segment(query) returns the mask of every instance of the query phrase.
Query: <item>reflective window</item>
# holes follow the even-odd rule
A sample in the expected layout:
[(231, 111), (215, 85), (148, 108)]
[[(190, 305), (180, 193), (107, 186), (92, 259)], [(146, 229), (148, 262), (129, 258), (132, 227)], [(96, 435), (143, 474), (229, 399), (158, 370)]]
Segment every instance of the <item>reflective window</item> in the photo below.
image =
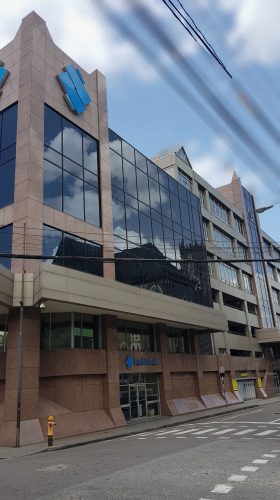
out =
[(247, 248), (243, 245), (241, 243), (237, 242), (237, 248), (235, 253), (238, 258), (246, 260), (247, 258)]
[(6, 347), (8, 331), (8, 317), (3, 315), (0, 315), (0, 353), (6, 351)]
[(274, 276), (274, 267), (269, 264), (267, 264), (267, 271), (269, 278), (273, 280), (275, 279)]
[(16, 150), (15, 146), (16, 142), (17, 118), (17, 104), (15, 104), (0, 113), (0, 208), (2, 208), (13, 203), (14, 199), (15, 169), (15, 160)]
[(211, 305), (212, 301), (211, 297), (208, 268), (207, 263), (180, 262), (184, 259), (189, 260), (202, 259), (206, 257), (199, 199), (151, 161), (129, 145), (114, 133), (110, 132), (111, 169), (113, 208), (113, 219), (115, 250), (115, 258), (143, 259), (137, 262), (133, 261), (120, 262), (116, 261), (115, 268), (117, 280), (155, 292), (206, 305)]
[(89, 315), (77, 313), (44, 313), (41, 317), (41, 327), (40, 342), (41, 350), (66, 349), (74, 348), (93, 349), (93, 348), (97, 349), (100, 347), (99, 320), (98, 316)]
[(98, 149), (98, 142), (80, 129), (47, 106), (45, 106), (45, 128), (44, 167), (44, 203), (49, 206), (100, 227), (101, 222), (100, 215), (99, 188)]
[(185, 187), (190, 191), (192, 191), (192, 178), (189, 176), (184, 172), (180, 169), (178, 169), (179, 181)]
[(217, 246), (221, 247), (224, 251), (229, 252), (232, 254), (234, 253), (233, 243), (233, 239), (229, 236), (228, 236), (223, 232), (218, 229), (214, 226), (213, 227), (213, 231), (214, 241)]
[(274, 304), (279, 305), (280, 305), (279, 295), (279, 291), (273, 288), (272, 289), (272, 297)]
[(194, 353), (194, 342), (193, 337), (189, 331), (181, 329), (168, 327), (167, 330), (168, 348), (169, 352), (176, 353), (183, 353), (190, 354)]
[(155, 350), (154, 337), (153, 330), (153, 326), (148, 324), (142, 323), (133, 322), (125, 321), (119, 321), (117, 326), (118, 338), (118, 349), (122, 351), (130, 351), (147, 352), (151, 352)]
[(252, 280), (251, 276), (244, 272), (242, 272), (244, 287), (246, 291), (247, 292), (252, 294), (253, 293), (253, 289)]
[(205, 189), (200, 186), (198, 186), (198, 193), (201, 205), (201, 206), (205, 207), (206, 205), (206, 198)]
[(229, 224), (229, 212), (227, 208), (219, 201), (211, 195), (209, 196), (210, 206), (210, 211), (220, 219), (226, 223), (227, 224)]
[[(12, 224), (4, 227), (0, 227), (0, 253), (12, 254), (12, 238), (13, 228)], [(0, 265), (1, 265), (9, 269), (11, 268), (11, 258), (7, 257), (0, 257)]]
[(222, 262), (218, 262), (219, 276), (221, 281), (222, 281), (234, 287), (239, 288), (240, 288), (237, 269), (230, 265)]
[(233, 214), (234, 227), (235, 229), (238, 233), (243, 234), (243, 222), (237, 215)]
[[(101, 276), (103, 275), (102, 252), (102, 247), (97, 244), (70, 234), (65, 232), (60, 231), (54, 228), (44, 225), (43, 228), (43, 254), (47, 263), (54, 264)], [(84, 257), (91, 257), (91, 259), (87, 259)]]

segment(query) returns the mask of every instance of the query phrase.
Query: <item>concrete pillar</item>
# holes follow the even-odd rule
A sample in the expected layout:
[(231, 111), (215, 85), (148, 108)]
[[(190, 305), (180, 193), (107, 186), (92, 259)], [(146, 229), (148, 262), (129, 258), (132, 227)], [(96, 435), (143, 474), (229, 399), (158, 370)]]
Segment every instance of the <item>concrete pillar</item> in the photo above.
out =
[(116, 426), (127, 425), (120, 406), (120, 395), (119, 372), (118, 347), (117, 337), (116, 318), (115, 316), (105, 315), (101, 319), (101, 325), (103, 344), (104, 349), (107, 351), (107, 374), (105, 375), (104, 386), (104, 408)]
[[(40, 358), (40, 312), (34, 308), (24, 308), (23, 329), (22, 366), (22, 379), (20, 423), (20, 445), (43, 441), (43, 437), (38, 418), (39, 380)], [(15, 308), (11, 310), (8, 321), (8, 330), (6, 360), (6, 373), (4, 403), (4, 419), (0, 434), (0, 444), (3, 446), (16, 446), (16, 440), (18, 378), (19, 374), (18, 369), (19, 339), (19, 308)]]

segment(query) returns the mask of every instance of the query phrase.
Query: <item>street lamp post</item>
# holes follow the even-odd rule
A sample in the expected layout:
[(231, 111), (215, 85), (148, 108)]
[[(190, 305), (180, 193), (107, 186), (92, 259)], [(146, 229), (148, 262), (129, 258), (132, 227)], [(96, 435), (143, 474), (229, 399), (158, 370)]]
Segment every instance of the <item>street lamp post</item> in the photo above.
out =
[(262, 213), (274, 207), (275, 206), (280, 204), (280, 202), (277, 202), (271, 205), (260, 207), (258, 209), (257, 207), (255, 211), (260, 214), (261, 213)]

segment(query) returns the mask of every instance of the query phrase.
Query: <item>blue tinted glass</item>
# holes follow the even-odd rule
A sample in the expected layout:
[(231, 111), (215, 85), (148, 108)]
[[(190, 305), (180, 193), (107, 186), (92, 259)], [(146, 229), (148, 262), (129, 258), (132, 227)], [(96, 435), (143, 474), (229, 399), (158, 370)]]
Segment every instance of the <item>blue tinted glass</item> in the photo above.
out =
[(174, 194), (178, 195), (178, 182), (176, 180), (169, 176), (169, 186), (170, 192), (171, 190)]
[(49, 148), (45, 146), (44, 151), (44, 158), (49, 161), (55, 164), (60, 167), (62, 167), (62, 158), (61, 154), (58, 153), (50, 148)]
[(159, 168), (158, 171), (159, 176), (159, 180), (160, 184), (166, 187), (167, 188), (169, 187), (169, 183), (168, 178), (169, 178), (168, 174), (166, 174), (163, 170)]
[(2, 113), (2, 122), (1, 143), (1, 150), (2, 150), (16, 143), (17, 120), (17, 105), (14, 105)]
[(133, 208), (138, 209), (138, 203), (137, 199), (131, 196), (126, 193), (125, 194), (125, 204), (126, 204), (132, 207)]
[(158, 181), (158, 172), (159, 168), (153, 163), (149, 160), (147, 160), (148, 172), (149, 176), (153, 178), (154, 180)]
[(144, 203), (148, 205), (150, 204), (149, 193), (148, 179), (147, 175), (140, 170), (136, 168), (137, 178), (138, 198), (140, 200)]
[(113, 221), (114, 233), (119, 236), (123, 238), (126, 238), (126, 230), (125, 215), (125, 211), (124, 204), (118, 201), (113, 199), (112, 214), (113, 212)]
[(83, 161), (83, 152), (82, 133), (80, 129), (68, 121), (69, 120), (62, 119), (63, 131), (63, 154), (72, 160), (82, 165)]
[(123, 178), (122, 163), (122, 159), (119, 155), (112, 151), (110, 151), (110, 155), (111, 173), (111, 181), (113, 185), (123, 190)]
[(167, 216), (165, 217), (171, 218), (171, 214), (170, 197), (169, 190), (164, 187), (161, 184), (160, 189), (161, 201), (162, 215)]
[(123, 165), (124, 185), (124, 189), (127, 193), (136, 198), (137, 197), (136, 180), (136, 174), (134, 165), (133, 165), (125, 160), (123, 160)]
[(85, 272), (86, 263), (85, 259), (79, 259), (80, 256), (85, 257), (85, 240), (79, 238), (73, 235), (67, 234), (69, 233), (64, 233), (64, 242), (63, 240), (64, 248), (64, 255), (67, 257), (72, 256), (76, 259), (69, 258), (71, 259), (65, 258), (64, 261), (64, 266), (69, 268), (74, 269)]
[(122, 141), (122, 153), (124, 158), (125, 158), (132, 163), (135, 164), (134, 148), (124, 141)]
[(112, 197), (117, 199), (123, 202), (124, 200), (124, 195), (123, 191), (119, 189), (112, 185)]
[(62, 152), (62, 123), (61, 116), (57, 113), (49, 108), (50, 107), (45, 106), (44, 123), (44, 142), (46, 146), (50, 146), (53, 149), (57, 151)]
[(73, 162), (67, 158), (64, 157), (63, 160), (63, 166), (64, 170), (67, 170), (67, 172), (71, 173), (78, 177), (82, 179), (83, 177), (83, 168), (76, 163)]
[(83, 151), (84, 167), (92, 172), (97, 175), (98, 173), (98, 145), (96, 140), (84, 134), (83, 137)]
[(65, 171), (63, 173), (63, 211), (77, 218), (84, 219), (84, 211), (83, 188), (83, 181)]
[(160, 252), (164, 253), (164, 242), (163, 229), (162, 224), (154, 220), (152, 220), (153, 239), (154, 245)]
[(181, 224), (181, 218), (180, 211), (179, 198), (175, 195), (172, 193), (170, 193), (170, 198), (171, 204), (172, 214), (173, 222), (174, 220), (177, 224)]
[(152, 241), (152, 233), (151, 218), (141, 213), (139, 213), (140, 228), (141, 242), (142, 246), (143, 245), (147, 243), (151, 243)]
[(151, 207), (156, 210), (160, 212), (161, 210), (160, 197), (159, 186), (158, 182), (157, 182), (151, 178), (149, 178), (149, 183), (150, 199)]
[(45, 204), (54, 208), (61, 211), (62, 209), (62, 170), (58, 167), (52, 164), (45, 160), (44, 161), (44, 179), (43, 200)]
[(102, 260), (96, 260), (94, 259), (100, 258), (102, 258), (102, 247), (93, 243), (87, 242), (86, 240), (85, 245), (86, 256), (95, 258), (91, 260), (86, 261), (86, 271), (89, 273), (96, 275), (103, 276), (103, 265)]
[(88, 183), (89, 183), (94, 186), (98, 189), (98, 179), (97, 175), (94, 174), (86, 170), (84, 170), (84, 180)]
[(110, 148), (111, 148), (115, 151), (121, 155), (122, 153), (121, 143), (121, 139), (116, 133), (109, 129), (109, 138)]
[[(12, 252), (12, 237), (13, 227), (14, 226), (11, 225), (0, 228), (0, 253), (4, 253), (11, 254)], [(0, 257), (0, 265), (1, 265), (9, 269), (11, 268), (11, 258), (7, 257), (8, 258)]]
[(85, 220), (88, 222), (97, 226), (100, 226), (100, 212), (99, 199), (98, 190), (96, 189), (92, 186), (86, 183), (84, 183), (85, 201)]
[(145, 156), (140, 153), (136, 150), (135, 151), (136, 166), (144, 172), (147, 173), (147, 161)]
[(49, 257), (53, 256), (53, 258), (46, 259), (45, 261), (50, 264), (54, 264), (63, 266), (64, 264), (63, 259), (55, 259), (56, 256), (64, 256), (63, 245), (63, 235), (62, 231), (48, 227), (49, 226), (44, 226), (43, 231), (43, 255)]
[(16, 157), (16, 146), (15, 144), (11, 146), (0, 152), (0, 164), (2, 164)]
[(140, 243), (139, 224), (138, 211), (137, 211), (130, 207), (126, 206), (126, 215), (127, 235), (127, 239), (132, 243), (135, 245), (139, 245)]
[(191, 227), (190, 217), (189, 212), (189, 208), (188, 204), (181, 200), (180, 201), (181, 212), (182, 224), (185, 228), (190, 229)]
[(14, 194), (15, 172), (15, 160), (12, 160), (0, 166), (0, 208), (2, 208), (13, 203), (14, 199)]

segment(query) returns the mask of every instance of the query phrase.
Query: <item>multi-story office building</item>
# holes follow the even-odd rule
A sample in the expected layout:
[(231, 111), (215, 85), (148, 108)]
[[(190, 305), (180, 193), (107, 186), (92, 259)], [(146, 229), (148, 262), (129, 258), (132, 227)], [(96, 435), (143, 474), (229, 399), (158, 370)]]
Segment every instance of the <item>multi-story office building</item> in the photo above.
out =
[[(272, 391), (267, 361), (255, 336), (257, 327), (264, 336), (268, 324), (260, 323), (260, 317), (271, 312), (265, 301), (261, 305), (256, 297), (252, 269), (245, 263), (232, 266), (217, 262), (231, 253), (246, 255), (247, 243), (242, 207), (230, 203), (193, 173), (182, 151), (174, 156), (174, 166), (179, 160), (184, 179), (183, 183), (164, 170), (163, 160), (151, 161), (108, 128), (105, 78), (97, 70), (89, 75), (55, 45), (43, 20), (32, 12), (23, 21), (14, 39), (0, 51), (0, 88), (0, 341), (0, 445), (14, 445), (42, 441), (46, 435), (48, 415), (55, 415), (57, 437), (61, 437), (124, 425), (132, 419), (160, 415), (175, 415), (198, 409), (238, 402), (245, 378), (251, 391), (246, 397), (263, 397)], [(213, 266), (206, 264), (207, 254), (216, 257)], [(252, 357), (241, 357), (246, 351)]]

